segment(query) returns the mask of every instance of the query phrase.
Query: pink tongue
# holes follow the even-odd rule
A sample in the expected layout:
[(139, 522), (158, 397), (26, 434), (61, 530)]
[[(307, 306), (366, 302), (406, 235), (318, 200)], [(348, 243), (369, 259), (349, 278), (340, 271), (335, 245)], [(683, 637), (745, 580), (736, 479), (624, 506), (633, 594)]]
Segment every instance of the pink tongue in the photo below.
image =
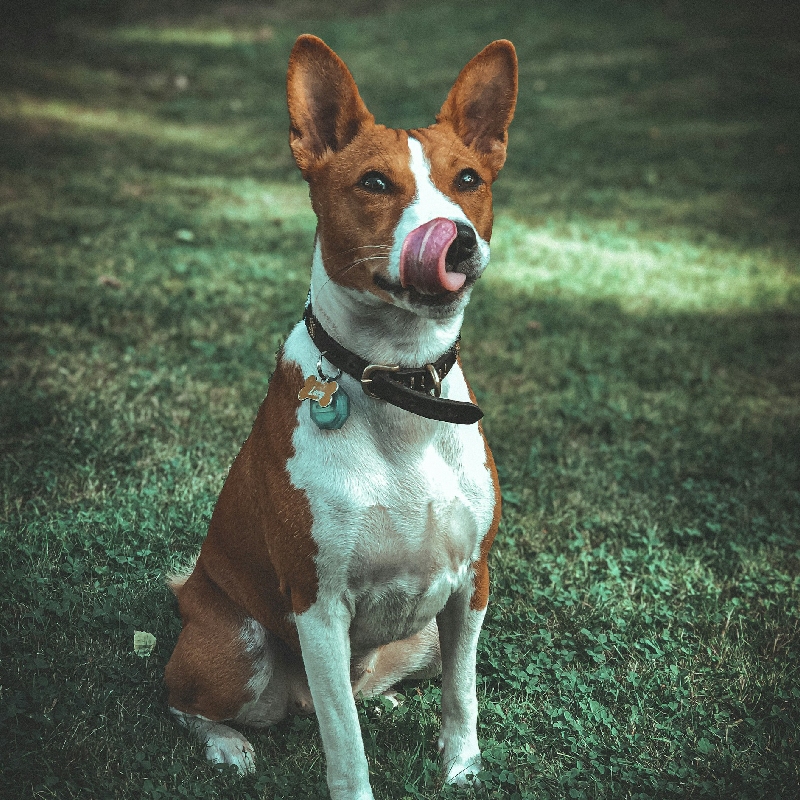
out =
[(458, 291), (463, 285), (467, 276), (458, 272), (447, 272), (445, 260), (448, 249), (457, 236), (456, 224), (451, 220), (443, 218), (436, 218), (411, 231), (404, 240), (400, 257), (400, 281), (404, 288), (412, 287), (422, 294), (438, 294)]

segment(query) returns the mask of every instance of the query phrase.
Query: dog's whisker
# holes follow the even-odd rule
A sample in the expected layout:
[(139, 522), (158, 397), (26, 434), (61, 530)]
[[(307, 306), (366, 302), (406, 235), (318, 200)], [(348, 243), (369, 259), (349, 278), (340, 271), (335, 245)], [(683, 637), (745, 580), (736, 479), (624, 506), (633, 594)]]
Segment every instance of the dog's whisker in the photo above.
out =
[(373, 260), (379, 260), (381, 259), (388, 260), (390, 256), (384, 255), (376, 255), (372, 256), (367, 256), (356, 260), (352, 262), (347, 268), (348, 269), (352, 268), (358, 264)]
[(365, 245), (361, 245), (331, 254), (331, 255), (335, 257), (344, 255), (353, 252), (357, 250), (368, 249), (372, 249), (391, 250), (392, 246), (388, 245), (378, 244), (369, 244)]
[(327, 279), (317, 291), (318, 296), (334, 278), (340, 278), (351, 269), (365, 262), (375, 260), (389, 260), (389, 256), (380, 254), (380, 255), (367, 256), (348, 263), (345, 267), (338, 271), (333, 275), (329, 275)]

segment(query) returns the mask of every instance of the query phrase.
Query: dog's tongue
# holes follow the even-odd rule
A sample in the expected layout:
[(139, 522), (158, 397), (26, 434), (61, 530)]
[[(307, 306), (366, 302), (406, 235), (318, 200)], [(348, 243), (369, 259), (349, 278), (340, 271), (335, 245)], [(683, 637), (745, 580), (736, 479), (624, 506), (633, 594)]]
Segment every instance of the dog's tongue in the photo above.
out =
[(411, 231), (404, 240), (400, 257), (400, 281), (404, 288), (412, 287), (421, 293), (430, 295), (458, 291), (463, 285), (467, 276), (458, 272), (447, 272), (445, 260), (448, 249), (457, 236), (456, 224), (451, 220), (443, 218), (436, 218)]

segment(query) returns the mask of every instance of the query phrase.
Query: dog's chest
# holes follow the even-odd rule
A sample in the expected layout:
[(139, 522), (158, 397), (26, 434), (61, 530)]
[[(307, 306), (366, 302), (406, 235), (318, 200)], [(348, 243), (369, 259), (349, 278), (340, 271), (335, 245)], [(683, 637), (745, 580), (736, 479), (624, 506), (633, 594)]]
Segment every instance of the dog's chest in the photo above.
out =
[[(293, 440), (295, 453), (288, 465), (293, 483), (306, 492), (313, 517), (312, 535), (317, 545), (316, 567), (320, 591), (344, 597), (352, 612), (351, 637), (354, 648), (365, 649), (414, 634), (440, 611), (451, 594), (471, 581), (473, 563), (479, 556), (481, 542), (490, 526), (494, 507), (494, 487), (487, 465), (485, 444), (477, 425), (465, 426), (430, 422), (362, 396), (356, 384), (351, 393), (352, 412), (345, 427), (338, 431), (321, 431), (310, 421), (307, 408), (301, 406)], [(451, 392), (457, 397), (469, 395), (461, 371), (452, 375)], [(291, 336), (286, 349), (307, 368), (302, 348), (295, 350)]]
[(343, 576), (354, 616), (350, 631), (354, 646), (368, 648), (415, 633), (440, 611), (451, 594), (470, 580), (472, 564), (479, 552), (482, 516), (480, 504), (475, 502), (475, 488), (464, 473), (447, 465), (440, 455), (432, 451), (422, 456), (421, 462), (409, 465), (411, 471), (403, 476), (387, 471), (384, 486), (395, 483), (395, 491), (386, 490), (386, 496), (353, 511), (352, 547), (347, 556), (347, 569)]
[(351, 637), (354, 649), (367, 649), (416, 633), (442, 609), (450, 595), (471, 580), (471, 564), (476, 560), (484, 531), (487, 503), (481, 486), (469, 472), (450, 464), (435, 447), (417, 455), (386, 464), (364, 457), (365, 470), (361, 475), (368, 485), (339, 500), (340, 505), (332, 525), (314, 524), (319, 547), (317, 566), (321, 583), (329, 581), (332, 589), (345, 595), (352, 612)]

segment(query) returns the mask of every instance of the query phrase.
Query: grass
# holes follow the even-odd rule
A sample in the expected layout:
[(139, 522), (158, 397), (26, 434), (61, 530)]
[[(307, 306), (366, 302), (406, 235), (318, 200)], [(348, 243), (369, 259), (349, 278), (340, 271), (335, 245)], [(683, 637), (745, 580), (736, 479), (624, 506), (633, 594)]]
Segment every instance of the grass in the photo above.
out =
[[(211, 765), (166, 716), (162, 674), (180, 626), (162, 576), (197, 550), (222, 482), (266, 389), (276, 349), (300, 313), (307, 287), (314, 220), (286, 144), (285, 66), (291, 42), (303, 30), (319, 33), (346, 58), (379, 121), (409, 127), (429, 122), (462, 64), (493, 37), (513, 38), (521, 59), (521, 94), (506, 167), (497, 186), (493, 265), (472, 299), (464, 332), (464, 357), (501, 473), (506, 512), (492, 558), (493, 593), (479, 655), (480, 730), (486, 765), (480, 796), (495, 798), (789, 798), (800, 781), (800, 310), (797, 97), (800, 53), (782, 3), (752, 10), (749, 4), (675, 3), (350, 3), (328, 11), (312, 4), (239, 5), (110, 4), (104, 17), (77, 3), (52, 3), (53, 29), (8, 28), (0, 57), (0, 743), (4, 757), (0, 796), (18, 798), (325, 798), (324, 762), (314, 720), (295, 719), (252, 737), (261, 767), (245, 780)], [(436, 761), (439, 690), (435, 681), (405, 687), (406, 702), (393, 712), (374, 701), (359, 705), (376, 797), (397, 799), (472, 796), (440, 786)], [(158, 643), (149, 659), (133, 654), (133, 630), (152, 631)]]

